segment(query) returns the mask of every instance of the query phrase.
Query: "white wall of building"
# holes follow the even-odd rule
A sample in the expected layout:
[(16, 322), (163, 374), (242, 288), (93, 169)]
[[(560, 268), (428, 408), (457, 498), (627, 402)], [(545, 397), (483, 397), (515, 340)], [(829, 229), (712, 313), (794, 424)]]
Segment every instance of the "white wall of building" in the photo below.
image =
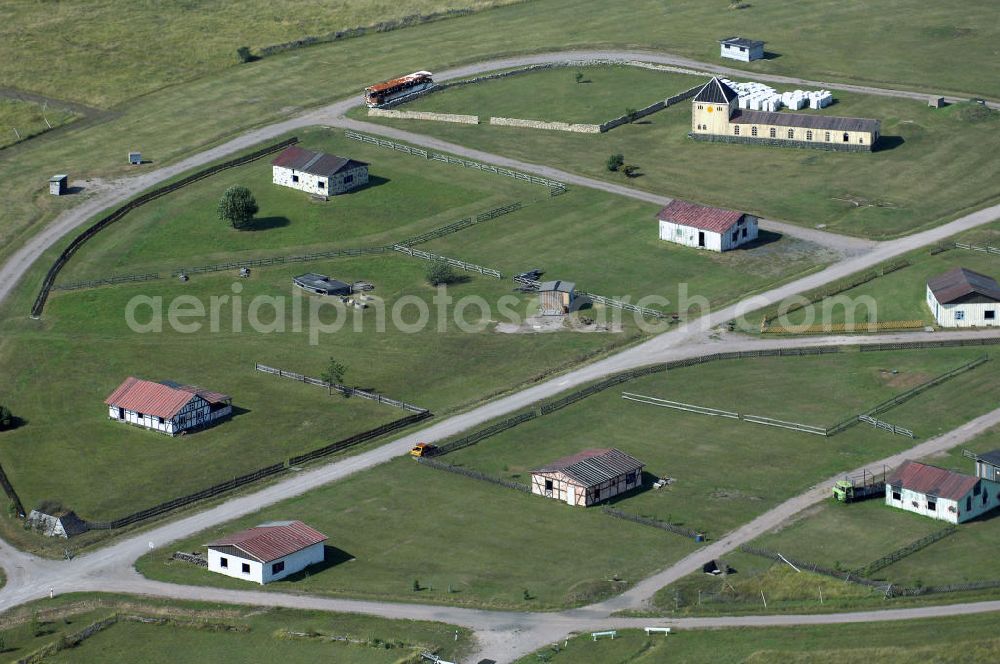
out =
[[(758, 235), (758, 227), (757, 218), (750, 215), (744, 215), (745, 222), (741, 225), (735, 224), (722, 234), (659, 219), (659, 239), (690, 247), (699, 248), (720, 252), (730, 250), (757, 239)], [(699, 233), (704, 233), (704, 246), (699, 245)], [(735, 239), (732, 233), (736, 233)]]
[(721, 57), (747, 62), (758, 59), (763, 58), (763, 46), (751, 48), (738, 46), (733, 44), (720, 43), (720, 53)]
[(187, 404), (172, 418), (161, 418), (125, 409), (123, 419), (118, 406), (110, 405), (108, 413), (109, 418), (139, 426), (155, 431), (173, 435), (185, 430), (206, 425), (221, 418), (228, 417), (232, 412), (232, 406), (228, 405), (213, 411), (209, 403), (200, 397), (196, 396)]
[[(936, 519), (955, 524), (961, 523), (975, 518), (982, 514), (1000, 506), (1000, 483), (980, 479), (981, 490), (978, 496), (972, 490), (960, 500), (956, 501), (943, 498), (939, 498), (929, 501), (926, 494), (887, 485), (885, 501), (887, 505)], [(935, 503), (935, 509), (928, 508), (931, 501)], [(896, 500), (894, 495), (899, 495), (900, 499)]]
[(276, 165), (272, 165), (272, 183), (319, 195), (333, 195), (341, 193), (363, 186), (368, 183), (368, 166), (358, 166), (335, 173), (332, 177), (319, 176)]
[[(300, 571), (309, 566), (323, 561), (325, 556), (324, 543), (321, 542), (269, 563), (262, 563), (252, 559), (244, 558), (210, 548), (208, 550), (208, 570), (235, 578), (254, 582), (262, 585), (285, 577)], [(276, 573), (272, 571), (275, 565), (284, 562), (284, 569)], [(249, 567), (248, 571), (244, 572), (244, 565)], [(223, 559), (228, 563), (223, 567)]]
[[(927, 287), (926, 297), (928, 305), (938, 324), (943, 327), (984, 327), (1000, 325), (1000, 303), (978, 303), (940, 304), (935, 297), (931, 289)], [(993, 318), (987, 318), (988, 312), (992, 312)]]

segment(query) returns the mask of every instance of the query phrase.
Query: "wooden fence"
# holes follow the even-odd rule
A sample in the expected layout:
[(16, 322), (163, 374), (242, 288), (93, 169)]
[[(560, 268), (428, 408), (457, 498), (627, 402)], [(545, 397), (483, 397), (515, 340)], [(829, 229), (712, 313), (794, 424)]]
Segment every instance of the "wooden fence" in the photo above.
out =
[(97, 287), (107, 285), (112, 285), (124, 283), (141, 282), (156, 280), (160, 278), (159, 273), (146, 273), (144, 274), (127, 274), (85, 281), (72, 282), (57, 284), (53, 285), (51, 290), (59, 290), (66, 291)]
[(532, 493), (531, 486), (522, 483), (491, 475), (472, 469), (454, 465), (433, 458), (423, 457), (418, 457), (416, 460), (421, 464), (433, 468), (465, 476), (473, 479), (477, 479), (526, 493)]
[(396, 244), (407, 247), (422, 243), (453, 233), (473, 225), (488, 221), (515, 211), (524, 206), (518, 201), (508, 205), (495, 208), (479, 214), (474, 217), (468, 217), (448, 225), (437, 228), (417, 236), (411, 237)]
[(623, 399), (632, 401), (705, 415), (719, 417), (795, 430), (813, 434), (827, 436), (828, 434), (826, 428), (785, 421), (756, 415), (749, 415), (686, 403), (671, 401), (649, 396), (625, 392), (621, 394)]
[(159, 187), (130, 201), (104, 217), (75, 237), (66, 248), (62, 251), (48, 271), (31, 310), (31, 317), (40, 318), (50, 292), (60, 271), (79, 248), (98, 233), (123, 217), (129, 212), (155, 199), (222, 171), (230, 168), (248, 163), (299, 142), (298, 138), (294, 137), (248, 154), (204, 169), (170, 184)]
[(547, 187), (553, 195), (565, 192), (566, 187), (564, 183), (533, 175), (501, 167), (433, 152), (373, 136), (362, 134), (349, 130), (345, 130), (345, 138), (356, 140), (427, 159), (479, 170)]
[(891, 331), (921, 329), (927, 325), (924, 320), (896, 320), (894, 321), (887, 321), (852, 323), (822, 324), (803, 326), (792, 326), (771, 325), (765, 322), (761, 329), (762, 334), (828, 334), (851, 333), (873, 333)]
[(383, 246), (371, 247), (339, 249), (287, 256), (274, 256), (255, 259), (251, 259), (198, 266), (172, 269), (171, 275), (176, 276), (215, 272), (290, 263), (308, 262), (343, 257), (356, 257), (366, 255), (387, 253), (391, 249)]
[(2, 466), (0, 466), (0, 484), (11, 503), (18, 518), (25, 519), (27, 514), (20, 499), (13, 486), (10, 482)]
[(912, 431), (872, 417), (864, 415), (859, 415), (858, 417), (859, 421), (869, 424), (875, 428), (887, 431), (897, 435), (902, 435), (911, 438), (911, 439), (915, 437)]
[(853, 572), (861, 576), (868, 576), (944, 538), (957, 532), (958, 528), (954, 525), (950, 525), (942, 529), (934, 532), (869, 563)]
[(663, 530), (695, 540), (697, 542), (701, 542), (705, 541), (705, 536), (703, 533), (652, 518), (631, 514), (606, 506), (602, 508), (604, 514), (616, 518)]
[(534, 410), (529, 410), (459, 438), (439, 446), (433, 456), (441, 456), (472, 445), (501, 432), (533, 419), (540, 414)]
[(1000, 248), (989, 246), (980, 246), (956, 242), (954, 246), (957, 248), (991, 254), (1000, 255)]
[(479, 273), (485, 276), (490, 276), (498, 279), (502, 279), (502, 273), (494, 269), (481, 266), (456, 259), (418, 250), (404, 245), (397, 244), (392, 246), (392, 249), (409, 256), (430, 261), (439, 261), (444, 262), (451, 266), (465, 270)]
[(255, 371), (266, 373), (333, 390), (348, 397), (358, 397), (374, 401), (380, 404), (385, 404), (411, 412), (420, 413), (428, 411), (426, 409), (395, 399), (390, 398), (380, 394), (325, 381), (317, 378), (313, 378), (299, 373), (282, 370), (255, 362)]

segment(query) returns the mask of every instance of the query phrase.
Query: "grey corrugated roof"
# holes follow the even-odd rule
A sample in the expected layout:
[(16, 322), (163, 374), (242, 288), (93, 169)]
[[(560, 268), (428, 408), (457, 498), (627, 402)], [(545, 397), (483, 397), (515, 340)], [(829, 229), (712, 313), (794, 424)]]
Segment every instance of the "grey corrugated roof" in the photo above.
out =
[(348, 284), (317, 273), (307, 273), (293, 278), (293, 281), (297, 284), (305, 287), (321, 289), (334, 292), (344, 290), (350, 291), (352, 287)]
[(536, 473), (546, 473), (559, 472), (587, 487), (596, 485), (634, 471), (640, 471), (645, 465), (630, 455), (614, 448), (586, 450), (571, 456), (562, 458), (531, 472)]
[(272, 161), (273, 165), (284, 167), (310, 174), (328, 177), (348, 167), (367, 166), (367, 163), (326, 153), (317, 152), (296, 146), (289, 146)]
[(738, 97), (737, 92), (720, 80), (720, 77), (713, 77), (696, 95), (692, 101), (717, 104), (727, 104)]
[(740, 109), (735, 112), (731, 118), (731, 123), (738, 124), (774, 125), (788, 127), (798, 127), (810, 129), (838, 131), (859, 131), (875, 133), (879, 130), (879, 121), (872, 119), (774, 112)]
[(575, 288), (575, 283), (566, 281), (557, 280), (553, 281), (540, 282), (539, 286), (539, 292), (547, 292), (554, 291), (571, 293)]
[(993, 465), (1000, 467), (1000, 450), (994, 450), (977, 456), (978, 459), (986, 462)]
[(759, 46), (763, 46), (765, 42), (763, 41), (747, 39), (742, 37), (735, 36), (733, 37), (729, 37), (718, 40), (721, 43), (726, 43), (738, 46), (742, 46), (748, 48)]
[(930, 289), (939, 303), (944, 304), (953, 303), (973, 295), (979, 295), (995, 301), (1000, 302), (1000, 285), (991, 277), (960, 267), (951, 270), (928, 281), (927, 285)]

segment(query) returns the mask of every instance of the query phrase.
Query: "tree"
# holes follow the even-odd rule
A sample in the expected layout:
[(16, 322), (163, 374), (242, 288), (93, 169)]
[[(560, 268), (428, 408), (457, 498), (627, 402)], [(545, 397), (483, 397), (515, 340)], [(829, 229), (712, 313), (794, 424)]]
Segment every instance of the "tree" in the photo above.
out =
[(621, 154), (613, 154), (609, 156), (607, 163), (607, 169), (610, 171), (617, 171), (621, 168), (624, 163), (624, 156)]
[(579, 72), (578, 71), (575, 75), (575, 80), (578, 84), (582, 82), (584, 78), (584, 74)]
[(631, 178), (636, 177), (638, 174), (639, 167), (631, 164), (627, 164), (622, 167), (622, 171), (626, 177)]
[(4, 405), (0, 404), (0, 431), (12, 428), (14, 424), (14, 418), (10, 410)]
[(219, 218), (230, 223), (237, 230), (250, 222), (259, 209), (254, 197), (247, 187), (240, 185), (233, 185), (225, 191), (218, 205), (218, 212)]
[(240, 63), (247, 63), (253, 61), (253, 57), (248, 46), (242, 46), (237, 48), (237, 57)]
[(329, 390), (332, 395), (332, 386), (335, 384), (341, 384), (347, 371), (347, 367), (341, 363), (337, 361), (334, 357), (330, 357), (327, 367), (321, 375), (322, 380), (330, 384)]
[(431, 263), (427, 268), (426, 277), (428, 283), (435, 286), (441, 284), (451, 284), (458, 280), (458, 276), (455, 272), (451, 265), (444, 261), (439, 260)]

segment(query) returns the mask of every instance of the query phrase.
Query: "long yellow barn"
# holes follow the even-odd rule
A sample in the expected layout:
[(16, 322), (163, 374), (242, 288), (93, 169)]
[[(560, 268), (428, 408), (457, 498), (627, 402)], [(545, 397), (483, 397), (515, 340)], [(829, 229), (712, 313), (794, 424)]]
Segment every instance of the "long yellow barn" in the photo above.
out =
[(879, 120), (794, 113), (786, 113), (740, 109), (736, 91), (714, 76), (692, 99), (692, 125), (690, 134), (694, 139), (709, 142), (748, 143), (845, 151), (871, 151), (879, 138)]

